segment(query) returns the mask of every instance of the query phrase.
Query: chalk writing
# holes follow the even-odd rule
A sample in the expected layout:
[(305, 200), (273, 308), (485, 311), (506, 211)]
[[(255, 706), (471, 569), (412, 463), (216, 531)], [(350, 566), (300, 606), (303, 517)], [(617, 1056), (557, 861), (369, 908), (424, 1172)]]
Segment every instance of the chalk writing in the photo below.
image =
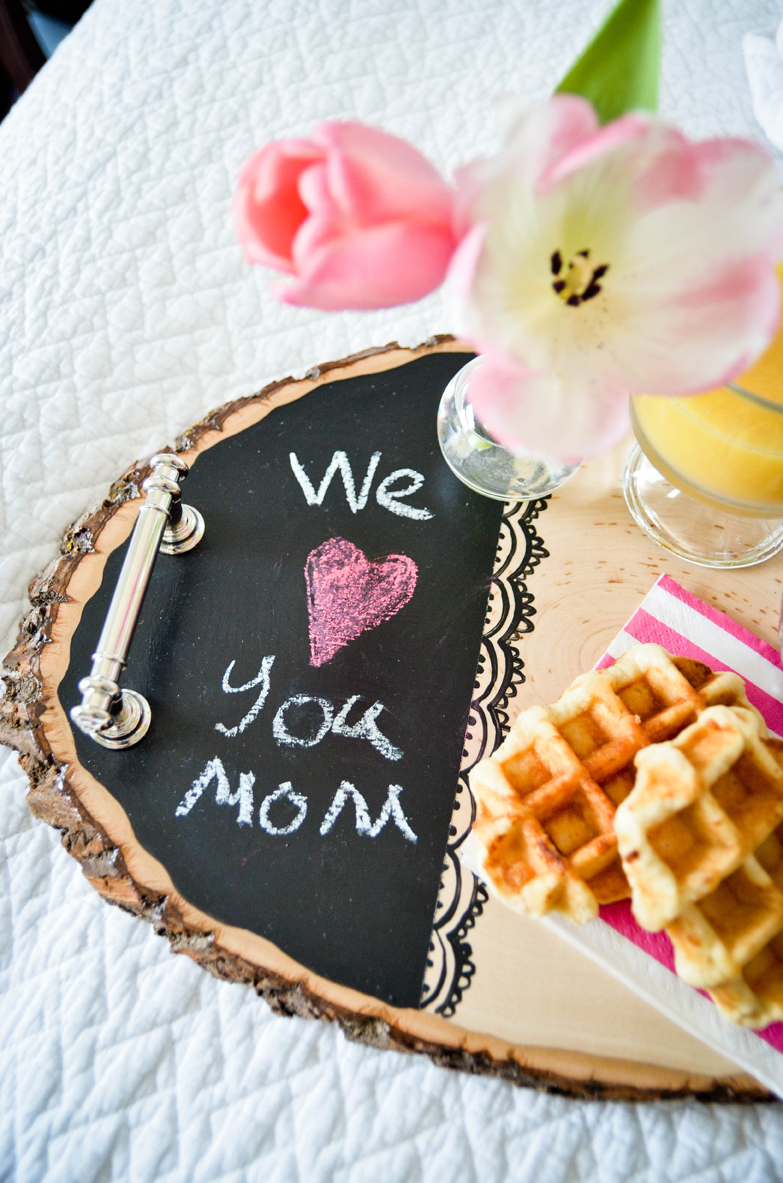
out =
[(213, 779), (218, 780), (215, 799), (216, 804), (239, 805), (237, 821), (238, 825), (252, 825), (254, 773), (250, 772), (240, 774), (238, 790), (232, 794), (225, 769), (219, 756), (209, 761), (201, 775), (196, 779), (175, 811), (177, 817), (186, 816), (191, 810)]
[(347, 724), (347, 717), (354, 704), (361, 698), (357, 695), (353, 695), (343, 707), (332, 724), (332, 732), (337, 735), (368, 740), (385, 758), (395, 761), (400, 759), (403, 755), (403, 751), (394, 745), (380, 731), (375, 721), (384, 708), (383, 704), (377, 701), (365, 711), (358, 723), (351, 725)]
[(332, 828), (348, 799), (349, 795), (353, 798), (355, 810), (355, 823), (357, 833), (374, 838), (382, 831), (391, 816), (405, 838), (415, 844), (418, 836), (412, 830), (399, 802), (399, 795), (402, 791), (402, 786), (390, 784), (387, 799), (377, 820), (373, 825), (365, 798), (350, 782), (343, 781), (336, 793), (332, 803), (321, 825), (319, 832), (322, 836), (326, 835)]
[[(356, 723), (348, 724), (348, 714), (361, 698), (360, 694), (351, 696), (335, 715), (335, 705), (326, 698), (297, 693), (285, 700), (275, 713), (272, 723), (272, 734), (280, 746), (310, 748), (321, 742), (329, 732), (348, 738), (366, 740), (386, 759), (397, 761), (405, 754), (382, 733), (376, 721), (385, 708), (383, 702), (377, 701), (367, 708)], [(215, 724), (215, 729), (228, 738), (233, 738), (242, 733), (261, 713), (269, 694), (274, 654), (263, 657), (258, 676), (238, 687), (230, 685), (230, 676), (236, 662), (231, 660), (222, 679), (222, 687), (225, 693), (238, 693), (253, 689), (260, 684), (261, 690), (251, 709), (235, 727), (228, 728), (222, 723)], [(313, 728), (313, 715), (305, 711), (305, 723), (310, 716), (310, 730), (305, 735), (292, 732), (286, 718), (289, 710), (304, 707), (312, 703), (317, 710), (318, 724)], [(296, 715), (301, 720), (301, 708)], [(201, 790), (208, 784), (207, 780)]]
[[(334, 716), (333, 708), (327, 700), (319, 697), (298, 694), (286, 700), (279, 708), (274, 718), (272, 728), (274, 736), (278, 743), (284, 746), (309, 748), (318, 744), (331, 729)], [(322, 719), (315, 733), (310, 736), (295, 736), (289, 732), (285, 722), (286, 712), (292, 707), (302, 706), (307, 703), (316, 703), (322, 713)]]
[(356, 496), (353, 474), (347, 455), (344, 451), (338, 450), (333, 455), (332, 459), (316, 492), (307, 474), (294, 452), (288, 453), (292, 469), (304, 493), (308, 505), (322, 505), (326, 493), (337, 470), (341, 473), (347, 501), (351, 510), (354, 514), (366, 506), (373, 479), (382, 453), (374, 452), (369, 463), (358, 498)]
[(374, 561), (369, 561), (362, 551), (344, 538), (335, 536), (312, 550), (308, 556), (305, 565), (311, 656), (310, 664), (318, 668), (330, 661), (339, 650), (365, 632), (375, 628), (390, 619), (406, 605), (413, 595), (418, 579), (418, 566), (409, 556), (396, 554)]
[(241, 686), (237, 687), (230, 686), (229, 679), (236, 661), (231, 661), (225, 672), (222, 682), (222, 688), (225, 693), (239, 693), (254, 688), (261, 683), (261, 690), (251, 709), (235, 727), (228, 729), (221, 723), (215, 723), (215, 729), (230, 738), (242, 733), (249, 724), (253, 722), (263, 708), (270, 689), (270, 673), (272, 665), (275, 659), (274, 655), (264, 657), (258, 674), (255, 678)]
[[(400, 499), (409, 496), (420, 488), (425, 479), (423, 475), (415, 470), (408, 468), (403, 468), (394, 471), (381, 482), (376, 491), (376, 498), (379, 504), (394, 514), (416, 520), (427, 520), (432, 518), (433, 514), (425, 508), (418, 508), (400, 503)], [(410, 477), (410, 483), (401, 489), (391, 490), (390, 486), (400, 478), (405, 476)]]
[[(336, 473), (340, 472), (348, 505), (354, 515), (366, 507), (373, 481), (382, 454), (379, 450), (373, 453), (369, 462), (358, 497), (351, 465), (346, 452), (338, 449), (333, 455), (317, 490), (295, 452), (291, 451), (288, 455), (292, 470), (304, 494), (308, 505), (322, 506), (327, 492)], [(420, 489), (426, 478), (419, 472), (409, 468), (400, 468), (388, 475), (376, 488), (376, 500), (380, 506), (395, 514), (414, 520), (430, 520), (434, 515), (427, 509), (401, 504), (401, 499), (409, 497)], [(409, 485), (392, 491), (391, 486), (399, 479), (406, 476), (410, 478)]]
[[(403, 790), (401, 785), (389, 785), (388, 794), (377, 820), (373, 824), (365, 796), (351, 783), (343, 780), (319, 828), (319, 833), (323, 838), (331, 831), (349, 798), (353, 799), (356, 833), (362, 836), (377, 838), (391, 819), (407, 841), (415, 844), (418, 840), (402, 808), (399, 798)], [(204, 770), (194, 781), (175, 810), (175, 817), (184, 817), (188, 815), (214, 779), (217, 783), (215, 801), (217, 805), (239, 805), (237, 824), (241, 826), (253, 826), (253, 816), (255, 776), (253, 772), (240, 772), (238, 789), (232, 794), (227, 773), (219, 756), (208, 762)], [(259, 809), (259, 825), (270, 836), (287, 836), (296, 832), (304, 823), (308, 810), (308, 796), (294, 790), (292, 782), (286, 781), (264, 797)], [(286, 802), (296, 809), (296, 815), (284, 825), (276, 825), (270, 817), (270, 809), (278, 802)]]
[[(333, 705), (328, 700), (315, 696), (299, 694), (286, 700), (277, 711), (273, 721), (273, 735), (279, 744), (291, 747), (312, 747), (317, 745), (330, 730), (334, 734), (346, 737), (367, 740), (387, 759), (398, 761), (403, 755), (402, 750), (394, 745), (382, 734), (375, 721), (384, 709), (384, 704), (378, 701), (368, 708), (357, 723), (349, 725), (347, 719), (350, 710), (360, 699), (359, 695), (352, 696), (335, 717)], [(322, 716), (317, 728), (311, 735), (298, 736), (291, 733), (286, 722), (286, 714), (289, 708), (303, 706), (308, 703), (315, 703)]]
[[(307, 798), (303, 795), (294, 791), (291, 782), (284, 782), (278, 789), (267, 795), (261, 805), (259, 812), (259, 824), (267, 833), (273, 836), (284, 836), (296, 832), (304, 821), (307, 813)], [(269, 810), (272, 804), (282, 798), (287, 799), (298, 811), (296, 816), (287, 826), (277, 827), (269, 820)]]

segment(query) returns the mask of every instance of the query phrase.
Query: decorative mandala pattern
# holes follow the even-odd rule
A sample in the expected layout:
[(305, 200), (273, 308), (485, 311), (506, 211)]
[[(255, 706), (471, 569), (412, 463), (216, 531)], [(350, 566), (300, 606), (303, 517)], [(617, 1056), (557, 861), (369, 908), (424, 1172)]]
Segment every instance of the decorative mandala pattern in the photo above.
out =
[(518, 643), (520, 638), (534, 629), (533, 597), (523, 581), (548, 554), (536, 529), (537, 518), (546, 509), (548, 498), (520, 504), (506, 504), (502, 519), (471, 706), (422, 995), (421, 1004), (448, 1018), (452, 1017), (475, 972), (471, 947), (466, 938), (481, 914), (488, 896), (484, 884), (462, 866), (459, 852), (475, 819), (475, 802), (469, 786), (468, 775), (477, 762), (497, 748), (509, 730), (508, 705), (525, 679)]

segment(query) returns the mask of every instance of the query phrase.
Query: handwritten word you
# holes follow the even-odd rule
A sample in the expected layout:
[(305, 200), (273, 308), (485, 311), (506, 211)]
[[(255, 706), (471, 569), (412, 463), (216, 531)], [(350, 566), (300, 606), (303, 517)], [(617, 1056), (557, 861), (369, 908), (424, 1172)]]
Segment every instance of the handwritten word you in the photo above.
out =
[[(330, 832), (350, 799), (353, 803), (355, 828), (358, 834), (375, 839), (390, 821), (399, 829), (406, 840), (415, 844), (418, 840), (402, 808), (399, 798), (403, 790), (401, 785), (389, 785), (387, 798), (376, 821), (372, 820), (365, 797), (353, 784), (344, 780), (340, 784), (318, 830), (322, 838)], [(218, 756), (208, 762), (203, 772), (194, 781), (175, 811), (175, 817), (187, 816), (212, 782), (216, 782), (215, 804), (219, 805), (238, 806), (237, 825), (252, 826), (255, 806), (254, 797), (255, 774), (251, 772), (240, 773), (237, 789), (233, 793), (224, 765)], [(270, 836), (288, 836), (297, 831), (304, 823), (308, 812), (308, 797), (296, 791), (288, 780), (264, 797), (258, 812), (258, 825)], [(293, 818), (277, 825), (270, 814), (277, 803), (286, 803), (296, 811)], [(277, 822), (283, 821), (277, 810)]]
[[(272, 721), (272, 733), (279, 746), (307, 748), (316, 746), (329, 733), (348, 738), (366, 740), (386, 759), (397, 761), (405, 754), (381, 732), (376, 721), (385, 707), (379, 700), (367, 708), (357, 722), (349, 725), (348, 716), (361, 696), (353, 694), (337, 712), (331, 701), (322, 697), (303, 694), (296, 694), (286, 699), (278, 709)], [(258, 694), (250, 709), (236, 725), (230, 728), (219, 722), (214, 728), (229, 739), (240, 735), (260, 714), (266, 702), (271, 687), (271, 671), (276, 655), (263, 657), (259, 671), (255, 678), (240, 686), (231, 685), (230, 679), (235, 663), (231, 661), (223, 675), (222, 688), (225, 693), (234, 694), (259, 688)], [(295, 734), (289, 721), (291, 711), (312, 704), (319, 722), (305, 734)]]
[[(372, 454), (358, 496), (351, 466), (346, 451), (335, 451), (317, 490), (294, 452), (290, 452), (289, 457), (292, 470), (305, 496), (307, 504), (321, 506), (335, 474), (339, 471), (341, 475), (347, 502), (354, 515), (366, 507), (375, 475), (382, 454), (379, 450)], [(375, 495), (378, 504), (393, 514), (416, 520), (427, 520), (435, 516), (427, 509), (403, 504), (403, 500), (418, 491), (424, 483), (425, 477), (417, 471), (410, 468), (401, 468), (393, 471), (378, 484)], [(409, 483), (401, 488), (391, 488), (401, 478), (409, 478)]]

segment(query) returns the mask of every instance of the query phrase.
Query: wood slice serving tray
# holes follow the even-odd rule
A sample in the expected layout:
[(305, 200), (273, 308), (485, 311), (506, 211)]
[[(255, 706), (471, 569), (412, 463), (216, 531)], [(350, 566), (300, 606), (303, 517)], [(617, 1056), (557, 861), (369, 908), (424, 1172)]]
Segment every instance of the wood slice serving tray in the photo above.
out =
[(415, 350), (386, 347), (321, 367), (302, 381), (286, 379), (214, 413), (177, 441), (176, 450), (192, 469), (184, 494), (207, 521), (204, 541), (190, 554), (159, 557), (122, 683), (145, 694), (154, 712), (149, 734), (133, 749), (109, 752), (72, 729), (66, 711), (77, 702), (138, 509), (148, 466), (138, 463), (114, 486), (108, 500), (69, 529), (59, 557), (33, 582), (17, 646), (5, 660), (0, 739), (20, 751), (33, 812), (62, 831), (64, 844), (105, 899), (149, 920), (171, 945), (220, 977), (252, 985), (277, 1012), (336, 1020), (349, 1037), (379, 1047), (427, 1053), (441, 1064), (584, 1097), (758, 1099), (768, 1096), (754, 1080), (681, 1029), (544, 927), (496, 904), (459, 862), (458, 849), (473, 816), (466, 770), (501, 740), (510, 716), (529, 704), (552, 702), (579, 672), (590, 668), (663, 570), (767, 639), (774, 640), (782, 570), (779, 559), (742, 573), (689, 568), (649, 543), (628, 518), (619, 486), (623, 450), (586, 466), (558, 496), (511, 509), (473, 494), (452, 477), (438, 451), (433, 422), (442, 388), (465, 361), (465, 347), (447, 337)]

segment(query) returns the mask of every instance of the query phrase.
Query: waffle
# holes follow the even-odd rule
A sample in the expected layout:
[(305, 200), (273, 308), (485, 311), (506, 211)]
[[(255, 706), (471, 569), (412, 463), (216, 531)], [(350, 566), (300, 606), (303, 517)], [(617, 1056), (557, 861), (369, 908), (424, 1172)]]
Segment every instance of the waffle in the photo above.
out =
[[(734, 1023), (759, 1028), (783, 1018), (783, 825), (771, 835), (725, 884), (726, 890), (739, 901), (739, 907), (733, 907), (734, 931), (729, 933), (726, 921), (721, 926), (716, 920), (710, 927), (737, 969), (736, 974), (708, 991), (722, 1013)], [(682, 945), (690, 934), (686, 929), (687, 917), (680, 930), (672, 938)], [(707, 924), (711, 901), (704, 900), (699, 918)]]
[(783, 760), (783, 743), (769, 739), (761, 717), (744, 709), (717, 707), (707, 710), (673, 741), (648, 748), (637, 757), (637, 781), (632, 794), (617, 812), (615, 823), (622, 860), (632, 889), (634, 915), (642, 926), (655, 932), (663, 927), (673, 942), (677, 974), (692, 985), (708, 990), (722, 1012), (734, 1022), (756, 1027), (783, 1017)]
[(515, 909), (537, 917), (556, 909), (581, 924), (596, 916), (600, 904), (628, 897), (630, 890), (619, 859), (614, 824), (615, 809), (634, 789), (634, 756), (647, 745), (676, 736), (712, 702), (738, 702), (747, 706), (742, 679), (732, 674), (715, 674), (699, 662), (672, 657), (658, 645), (637, 645), (607, 669), (581, 675), (553, 706), (529, 708), (518, 717), (505, 741), (492, 757), (479, 762), (469, 778), (478, 807), (473, 829), (483, 869), (497, 895)]
[(684, 907), (710, 894), (783, 821), (783, 773), (766, 742), (767, 730), (759, 714), (738, 707), (716, 706), (706, 710), (673, 741), (652, 745), (636, 757), (637, 778), (633, 792), (617, 811), (615, 826), (623, 866), (632, 890), (633, 910), (637, 920), (647, 931), (659, 931), (682, 914)]

